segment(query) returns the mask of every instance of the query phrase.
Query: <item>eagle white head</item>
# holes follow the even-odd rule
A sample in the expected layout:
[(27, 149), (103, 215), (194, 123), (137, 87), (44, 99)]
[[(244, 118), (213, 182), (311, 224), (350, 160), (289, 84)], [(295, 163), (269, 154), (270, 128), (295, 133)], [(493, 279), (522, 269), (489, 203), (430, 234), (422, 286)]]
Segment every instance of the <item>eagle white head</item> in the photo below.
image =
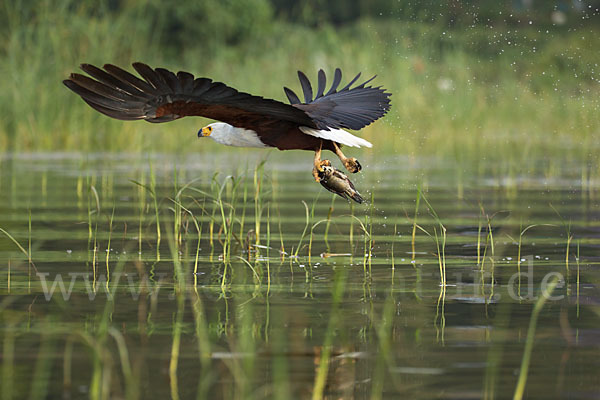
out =
[(209, 137), (218, 143), (230, 146), (243, 147), (252, 147), (259, 148), (270, 147), (263, 143), (255, 131), (242, 128), (235, 127), (226, 123), (220, 122), (215, 122), (203, 127), (198, 133), (198, 137)]

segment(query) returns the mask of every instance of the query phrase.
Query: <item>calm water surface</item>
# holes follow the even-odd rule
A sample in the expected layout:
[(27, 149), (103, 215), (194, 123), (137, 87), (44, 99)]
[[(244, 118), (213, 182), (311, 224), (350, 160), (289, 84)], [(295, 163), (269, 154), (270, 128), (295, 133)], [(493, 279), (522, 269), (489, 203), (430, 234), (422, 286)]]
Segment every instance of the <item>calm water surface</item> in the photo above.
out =
[[(576, 167), (552, 173), (517, 171), (507, 175), (495, 169), (472, 171), (465, 167), (422, 159), (365, 159), (365, 171), (352, 179), (369, 203), (352, 206), (327, 192), (311, 180), (309, 154), (270, 153), (264, 168), (255, 169), (266, 153), (227, 152), (218, 156), (167, 156), (52, 154), (0, 156), (0, 227), (15, 239), (0, 231), (0, 337), (3, 398), (310, 398), (317, 392), (328, 398), (513, 398), (529, 331), (533, 345), (524, 394), (526, 398), (599, 398), (600, 316), (600, 226), (599, 187)], [(551, 295), (531, 325), (533, 308), (544, 294)], [(558, 280), (554, 291), (547, 293), (548, 283)]]

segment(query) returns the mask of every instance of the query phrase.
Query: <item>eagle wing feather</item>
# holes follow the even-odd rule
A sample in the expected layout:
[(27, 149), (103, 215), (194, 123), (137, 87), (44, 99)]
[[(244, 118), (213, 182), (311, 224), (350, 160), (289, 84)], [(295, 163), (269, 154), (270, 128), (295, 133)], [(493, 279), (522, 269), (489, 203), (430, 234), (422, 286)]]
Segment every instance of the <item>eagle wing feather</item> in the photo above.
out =
[(142, 79), (116, 66), (109, 64), (104, 65), (103, 69), (85, 63), (80, 68), (93, 78), (75, 73), (62, 82), (96, 110), (113, 118), (125, 120), (143, 119), (149, 122), (166, 122), (187, 116), (199, 116), (219, 120), (237, 127), (256, 130), (262, 125), (279, 121), (316, 128), (316, 125), (305, 112), (288, 104), (238, 91), (222, 83), (213, 81), (207, 78), (197, 78), (186, 72), (175, 73), (161, 68), (154, 69), (143, 63), (134, 63), (133, 67), (141, 75)]
[(322, 95), (326, 82), (325, 74), (321, 69), (318, 74), (318, 87), (317, 94), (313, 100), (310, 82), (304, 73), (298, 72), (305, 99), (304, 103), (293, 101), (298, 99), (295, 93), (288, 88), (284, 88), (288, 98), (293, 106), (304, 111), (315, 123), (320, 130), (337, 129), (341, 128), (358, 130), (381, 118), (390, 108), (390, 94), (380, 87), (365, 86), (376, 77), (375, 76), (352, 88), (350, 87), (361, 77), (359, 72), (347, 85), (338, 91), (338, 87), (341, 82), (342, 74), (338, 67), (335, 71), (333, 83), (330, 89), (326, 94)]

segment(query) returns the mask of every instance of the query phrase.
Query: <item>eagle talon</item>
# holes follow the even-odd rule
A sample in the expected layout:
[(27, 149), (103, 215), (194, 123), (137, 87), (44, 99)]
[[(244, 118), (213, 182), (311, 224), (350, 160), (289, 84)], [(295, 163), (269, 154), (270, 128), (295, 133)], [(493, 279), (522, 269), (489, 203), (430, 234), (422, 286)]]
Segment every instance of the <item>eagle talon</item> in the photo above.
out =
[(326, 166), (331, 166), (331, 164), (330, 160), (321, 160), (318, 164), (317, 169), (319, 172), (323, 172), (324, 171), (323, 167)]
[(352, 157), (353, 158), (348, 158), (344, 161), (344, 165), (347, 170), (352, 173), (357, 173), (362, 170), (362, 166), (356, 158)]
[(315, 166), (312, 171), (313, 176), (315, 180), (317, 183), (320, 182), (321, 179), (319, 175), (320, 175), (320, 173), (317, 168), (316, 166)]
[(330, 160), (321, 160), (317, 162), (316, 162), (312, 172), (316, 182), (320, 182), (321, 180), (321, 176), (323, 175), (324, 171), (324, 167), (328, 167), (332, 166)]

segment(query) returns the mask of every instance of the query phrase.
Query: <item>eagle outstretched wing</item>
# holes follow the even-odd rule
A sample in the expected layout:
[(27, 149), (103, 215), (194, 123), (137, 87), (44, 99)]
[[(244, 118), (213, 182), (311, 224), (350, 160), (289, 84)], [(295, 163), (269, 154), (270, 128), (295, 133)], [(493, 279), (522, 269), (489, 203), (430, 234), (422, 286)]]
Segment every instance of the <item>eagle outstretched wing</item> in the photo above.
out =
[(284, 88), (291, 104), (248, 94), (207, 78), (195, 78), (192, 74), (180, 71), (176, 74), (163, 68), (154, 69), (140, 62), (132, 64), (142, 79), (114, 65), (106, 64), (102, 69), (90, 64), (82, 64), (80, 68), (90, 76), (74, 73), (62, 82), (93, 108), (110, 117), (122, 120), (145, 120), (149, 122), (165, 122), (188, 116), (200, 116), (225, 122), (236, 127), (257, 130), (261, 125), (281, 122), (318, 129), (339, 128), (360, 129), (384, 115), (390, 106), (389, 99), (390, 94), (380, 88), (364, 87), (370, 80), (354, 88), (349, 88), (358, 78), (360, 74), (345, 87), (337, 92), (342, 72), (336, 68), (332, 88), (324, 95), (325, 73), (319, 70), (317, 95), (312, 100), (312, 88), (304, 73), (298, 72), (305, 97), (305, 103), (301, 103), (298, 98), (291, 90)]
[(361, 74), (357, 74), (346, 86), (338, 90), (342, 77), (342, 71), (336, 67), (333, 83), (328, 92), (324, 94), (326, 86), (326, 75), (322, 69), (318, 71), (318, 81), (317, 92), (313, 100), (313, 91), (309, 80), (304, 73), (298, 70), (298, 75), (304, 95), (304, 103), (302, 103), (296, 94), (288, 88), (283, 88), (291, 104), (305, 112), (317, 125), (319, 129), (336, 128), (342, 128), (358, 130), (368, 125), (383, 116), (390, 108), (390, 94), (380, 87), (367, 87), (366, 84), (373, 80), (375, 76), (352, 88), (351, 87), (359, 78)]

